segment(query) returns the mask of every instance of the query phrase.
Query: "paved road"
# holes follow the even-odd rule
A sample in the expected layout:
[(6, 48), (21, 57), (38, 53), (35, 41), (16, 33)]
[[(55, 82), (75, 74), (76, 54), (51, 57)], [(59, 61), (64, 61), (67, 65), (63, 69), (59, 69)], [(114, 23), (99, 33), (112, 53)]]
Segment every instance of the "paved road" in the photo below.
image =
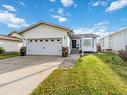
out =
[(24, 57), (19, 57), (2, 60), (0, 60), (0, 95), (27, 95), (43, 80), (55, 69), (61, 64), (64, 59), (62, 57), (46, 56), (26, 56)]

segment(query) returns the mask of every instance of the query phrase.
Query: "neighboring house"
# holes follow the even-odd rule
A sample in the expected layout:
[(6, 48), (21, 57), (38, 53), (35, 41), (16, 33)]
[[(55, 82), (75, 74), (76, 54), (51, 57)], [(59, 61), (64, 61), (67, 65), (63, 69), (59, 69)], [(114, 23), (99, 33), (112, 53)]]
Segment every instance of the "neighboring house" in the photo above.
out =
[(112, 47), (113, 52), (114, 51), (127, 50), (127, 29), (123, 29), (117, 32), (115, 32), (110, 35), (109, 35), (111, 39)]
[(23, 39), (23, 38), (20, 34), (15, 31), (14, 31), (10, 33), (9, 32), (8, 36), (16, 38)]
[(76, 49), (76, 48), (83, 51), (84, 52), (97, 52), (97, 38), (98, 36), (94, 34), (78, 34), (74, 35), (74, 38), (72, 40), (72, 49)]
[[(73, 47), (77, 48), (78, 42), (81, 41), (82, 41), (82, 44), (79, 43), (79, 47), (80, 46), (82, 47), (78, 48), (84, 51), (92, 51), (96, 52), (96, 39), (97, 35), (90, 34), (89, 36), (87, 33), (88, 37), (85, 37), (87, 36), (83, 34), (77, 35), (74, 36), (74, 33), (72, 29), (58, 25), (46, 22), (39, 22), (34, 24), (33, 24), (30, 26), (22, 30), (21, 30), (19, 34), (23, 36), (23, 46), (26, 47), (27, 51), (27, 55), (61, 55), (62, 53), (62, 47), (67, 47), (68, 49), (68, 53), (70, 54)], [(75, 40), (76, 38), (76, 42)], [(86, 48), (85, 46), (86, 44)]]
[(122, 50), (127, 50), (127, 29), (123, 29), (117, 32), (115, 32), (111, 34), (100, 39), (101, 46), (102, 50), (107, 51), (109, 50), (116, 51), (116, 52)]
[(19, 52), (19, 51), (22, 46), (22, 40), (17, 38), (3, 35), (0, 35), (0, 47), (3, 47), (5, 50), (5, 52)]
[(111, 51), (112, 49), (111, 37), (109, 35), (107, 36), (102, 37), (104, 38), (99, 39), (100, 44), (101, 46), (101, 50), (104, 51)]

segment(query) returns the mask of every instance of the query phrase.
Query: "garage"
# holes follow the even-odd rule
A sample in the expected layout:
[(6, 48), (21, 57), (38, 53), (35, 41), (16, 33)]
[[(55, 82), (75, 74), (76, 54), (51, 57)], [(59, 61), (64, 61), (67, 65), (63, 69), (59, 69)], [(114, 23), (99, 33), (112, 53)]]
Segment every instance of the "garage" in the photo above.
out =
[(62, 39), (60, 38), (54, 38), (52, 39), (31, 39), (27, 40), (27, 54), (30, 55), (61, 55), (62, 53)]
[(26, 50), (26, 55), (58, 55), (62, 56), (62, 47), (68, 48), (68, 52), (70, 55), (71, 49), (71, 38), (73, 38), (73, 30), (72, 30), (69, 28), (58, 25), (52, 23), (44, 22), (40, 21), (42, 22), (38, 22), (33, 24), (29, 26), (24, 29), (21, 30), (19, 34), (21, 34), (23, 37), (23, 47), (26, 47), (27, 51)]

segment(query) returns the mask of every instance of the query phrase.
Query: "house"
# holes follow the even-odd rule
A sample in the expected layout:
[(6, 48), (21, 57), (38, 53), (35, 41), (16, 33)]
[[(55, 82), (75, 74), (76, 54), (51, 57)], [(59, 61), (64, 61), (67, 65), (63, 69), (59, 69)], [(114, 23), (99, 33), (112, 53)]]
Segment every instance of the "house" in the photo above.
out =
[(111, 37), (109, 35), (107, 36), (102, 37), (104, 38), (99, 39), (100, 44), (102, 52), (103, 51), (111, 51), (112, 49)]
[(20, 34), (15, 31), (14, 31), (10, 33), (9, 32), (8, 36), (16, 38), (23, 39), (23, 38)]
[(72, 40), (72, 49), (76, 49), (76, 48), (83, 51), (84, 52), (97, 52), (97, 37), (100, 37), (98, 35), (92, 34), (75, 34), (73, 39)]
[(54, 24), (53, 23), (45, 22), (40, 21), (40, 22), (35, 23), (29, 26), (22, 30), (21, 30), (19, 34), (23, 36), (23, 46), (26, 47), (26, 51), (27, 55), (62, 55), (62, 47), (66, 47), (68, 48), (68, 52), (70, 55), (72, 48), (77, 48), (79, 44), (80, 47), (78, 48), (84, 51), (92, 51), (96, 52), (96, 38), (97, 36), (92, 34), (88, 35), (89, 34), (85, 35), (84, 34), (74, 35), (74, 34), (73, 30), (69, 28)]
[(19, 51), (22, 46), (22, 40), (18, 38), (13, 37), (4, 35), (0, 35), (0, 47), (3, 47), (5, 50), (5, 52), (19, 52)]
[(61, 55), (62, 53), (62, 47), (68, 47), (68, 51), (70, 55), (71, 51), (71, 40), (73, 33), (74, 32), (70, 29), (66, 27), (61, 26), (54, 24), (46, 22), (39, 22), (35, 23), (22, 30), (21, 30), (19, 34), (21, 34), (23, 37), (23, 46), (26, 47), (27, 51), (27, 55)]
[(112, 49), (114, 51), (127, 50), (127, 29), (123, 29), (117, 32), (115, 32), (109, 35), (111, 39)]
[(122, 30), (115, 32), (111, 34), (100, 39), (101, 47), (103, 51), (110, 51), (108, 50), (112, 51), (111, 50), (115, 52), (122, 50), (127, 50), (127, 29), (122, 29)]

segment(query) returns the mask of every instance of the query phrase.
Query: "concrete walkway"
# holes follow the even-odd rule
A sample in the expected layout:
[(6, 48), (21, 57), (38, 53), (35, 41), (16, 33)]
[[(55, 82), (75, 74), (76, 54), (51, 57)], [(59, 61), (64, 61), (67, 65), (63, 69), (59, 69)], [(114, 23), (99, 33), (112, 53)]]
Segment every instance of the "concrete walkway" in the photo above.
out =
[(75, 65), (76, 61), (80, 58), (80, 55), (78, 54), (71, 54), (67, 57), (66, 57), (60, 66), (60, 68), (71, 68)]
[[(1, 60), (0, 62), (0, 66), (2, 70), (0, 76), (0, 95), (26, 95), (30, 94), (33, 89), (37, 87), (39, 83), (45, 79), (48, 75), (60, 65), (63, 60), (64, 59), (60, 57), (38, 56), (28, 56), (21, 58), (22, 57), (17, 58), (13, 58), (5, 60)], [(19, 66), (18, 68), (14, 68), (16, 67), (14, 65)], [(3, 72), (3, 69), (7, 69), (7, 70)], [(12, 69), (9, 69), (9, 65), (11, 68)], [(14, 66), (12, 68), (11, 65), (13, 65)], [(25, 64), (26, 62), (27, 64), (27, 65)], [(31, 61), (32, 60), (34, 61)], [(15, 63), (16, 62), (18, 63)]]

